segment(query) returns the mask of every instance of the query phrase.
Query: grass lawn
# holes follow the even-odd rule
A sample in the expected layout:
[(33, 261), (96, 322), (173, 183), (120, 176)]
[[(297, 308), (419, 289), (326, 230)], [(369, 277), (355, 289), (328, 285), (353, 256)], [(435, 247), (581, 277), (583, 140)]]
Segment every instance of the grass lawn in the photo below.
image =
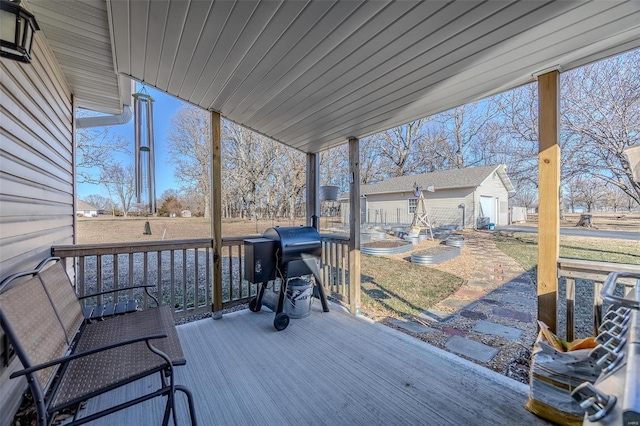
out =
[(369, 316), (376, 318), (389, 316), (396, 317), (416, 316), (421, 312), (433, 306), (459, 289), (463, 282), (462, 278), (454, 275), (431, 268), (412, 264), (405, 261), (378, 256), (362, 255), (362, 269), (361, 300), (362, 309)]
[[(640, 245), (638, 241), (595, 238), (560, 236), (560, 257), (627, 264), (640, 264)], [(535, 273), (537, 265), (537, 234), (497, 232), (493, 235), (493, 239), (499, 249), (520, 263), (525, 269)]]

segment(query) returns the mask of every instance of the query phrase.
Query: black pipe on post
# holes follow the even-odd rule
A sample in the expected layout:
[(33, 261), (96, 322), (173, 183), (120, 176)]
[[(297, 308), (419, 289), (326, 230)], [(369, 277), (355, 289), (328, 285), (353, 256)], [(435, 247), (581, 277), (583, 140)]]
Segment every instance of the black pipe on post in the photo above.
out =
[(320, 219), (317, 215), (313, 215), (311, 219), (312, 219), (312, 227), (316, 229), (319, 233), (320, 231), (320, 223), (319, 219)]
[(464, 203), (457, 206), (462, 209), (462, 229), (465, 229), (466, 222), (465, 221), (465, 204)]

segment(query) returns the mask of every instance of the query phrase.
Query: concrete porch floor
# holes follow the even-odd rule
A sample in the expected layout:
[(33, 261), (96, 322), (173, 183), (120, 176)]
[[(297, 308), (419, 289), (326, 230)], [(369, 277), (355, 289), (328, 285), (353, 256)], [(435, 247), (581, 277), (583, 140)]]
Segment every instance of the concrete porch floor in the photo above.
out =
[[(205, 319), (179, 326), (178, 331), (187, 361), (187, 366), (177, 368), (177, 383), (186, 385), (193, 392), (200, 425), (441, 425), (480, 425), (547, 424), (522, 408), (527, 400), (528, 386), (453, 355), (389, 327), (343, 312), (339, 306), (331, 305), (331, 313), (321, 313), (320, 303), (314, 303), (310, 318), (293, 320), (285, 331), (277, 332), (272, 326), (274, 314), (267, 312), (255, 313), (245, 310), (226, 315), (220, 320)], [(161, 424), (164, 400), (156, 399), (96, 421), (94, 425), (133, 424)], [(139, 381), (122, 390), (112, 392), (89, 402), (85, 411), (89, 413), (123, 399), (133, 397), (152, 382)], [(188, 424), (186, 401), (179, 395), (177, 404), (180, 424)]]

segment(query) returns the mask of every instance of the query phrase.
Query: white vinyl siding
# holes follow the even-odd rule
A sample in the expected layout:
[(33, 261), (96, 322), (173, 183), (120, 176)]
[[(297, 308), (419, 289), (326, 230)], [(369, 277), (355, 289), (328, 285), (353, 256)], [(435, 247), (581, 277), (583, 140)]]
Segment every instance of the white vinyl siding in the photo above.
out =
[[(462, 203), (466, 206), (465, 218), (465, 227), (471, 227), (475, 224), (472, 212), (474, 203), (473, 196), (473, 188), (444, 189), (439, 191), (437, 187), (435, 192), (424, 192), (425, 203), (430, 222), (435, 226), (455, 224), (461, 226), (463, 217), (462, 213), (463, 209), (459, 207)], [(412, 190), (398, 193), (378, 194), (367, 194), (367, 204), (366, 221), (372, 223), (396, 223), (411, 224), (415, 210), (411, 210), (412, 203), (418, 203)], [(345, 208), (344, 203), (341, 208)]]
[[(73, 242), (73, 211), (74, 184), (72, 152), (72, 103), (70, 90), (46, 43), (38, 33), (34, 40), (32, 64), (25, 64), (3, 58), (0, 64), (0, 96), (2, 108), (0, 108), (0, 233), (0, 280), (18, 271), (32, 269), (49, 254), (53, 244), (68, 244)], [(9, 380), (9, 375), (21, 366), (15, 358), (8, 367), (0, 366), (0, 410), (3, 414), (0, 425), (8, 424), (12, 420), (9, 414), (14, 412), (26, 382), (18, 379)], [(0, 351), (6, 350), (5, 344), (0, 344)], [(0, 329), (0, 341), (4, 340)]]

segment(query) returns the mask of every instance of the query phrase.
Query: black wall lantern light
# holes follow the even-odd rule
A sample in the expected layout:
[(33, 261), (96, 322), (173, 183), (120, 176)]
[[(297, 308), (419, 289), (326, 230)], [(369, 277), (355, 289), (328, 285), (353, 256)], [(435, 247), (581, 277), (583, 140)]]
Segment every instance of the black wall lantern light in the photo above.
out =
[(20, 1), (0, 0), (0, 29), (1, 43), (0, 50), (1, 56), (27, 63), (31, 63), (31, 49), (33, 41), (34, 32), (39, 29), (38, 25), (35, 20), (34, 16), (20, 6)]

